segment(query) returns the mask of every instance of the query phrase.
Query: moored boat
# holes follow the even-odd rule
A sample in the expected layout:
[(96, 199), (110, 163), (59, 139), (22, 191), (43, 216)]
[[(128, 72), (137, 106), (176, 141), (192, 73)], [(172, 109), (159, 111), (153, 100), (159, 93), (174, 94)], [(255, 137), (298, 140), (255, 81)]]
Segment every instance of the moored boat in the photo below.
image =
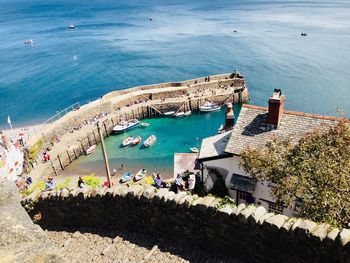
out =
[(24, 44), (29, 45), (33, 45), (33, 43), (34, 43), (32, 39), (28, 39), (24, 41)]
[(186, 116), (188, 116), (192, 114), (191, 110), (187, 111), (183, 114)]
[(164, 115), (166, 116), (170, 116), (175, 114), (175, 111), (167, 111), (169, 112), (165, 112)]
[(87, 154), (85, 155), (89, 155), (95, 152), (97, 148), (97, 146), (95, 145), (93, 145), (87, 149), (85, 153)]
[(127, 172), (121, 177), (120, 181), (123, 183), (124, 183), (131, 180), (133, 178), (133, 174), (131, 172)]
[(146, 175), (147, 171), (146, 169), (141, 169), (136, 175), (135, 174), (134, 181), (138, 181), (140, 180)]
[(142, 128), (143, 127), (147, 127), (151, 125), (148, 123), (141, 123)]
[(151, 135), (144, 143), (144, 147), (148, 147), (152, 145), (156, 142), (157, 139), (155, 135)]
[(129, 145), (133, 142), (133, 137), (130, 137), (126, 138), (124, 141), (123, 139), (122, 146), (125, 147)]
[(136, 138), (132, 140), (131, 145), (135, 145), (139, 144), (142, 140), (141, 136), (140, 136), (136, 137)]
[(212, 102), (207, 102), (198, 108), (202, 112), (209, 112), (216, 111), (221, 109), (221, 106), (218, 105)]
[(185, 112), (181, 112), (183, 111), (179, 112), (177, 112), (177, 113), (173, 115), (176, 117), (184, 117), (185, 116)]
[(122, 121), (118, 123), (119, 124), (114, 127), (113, 128), (113, 132), (116, 133), (121, 133), (127, 130), (129, 130), (136, 127), (139, 123), (140, 122), (136, 119), (132, 119), (127, 121)]
[(69, 25), (68, 28), (71, 29), (75, 29), (75, 26), (73, 25)]
[(193, 148), (190, 148), (191, 152), (195, 153), (199, 153), (199, 149), (195, 147), (191, 147)]

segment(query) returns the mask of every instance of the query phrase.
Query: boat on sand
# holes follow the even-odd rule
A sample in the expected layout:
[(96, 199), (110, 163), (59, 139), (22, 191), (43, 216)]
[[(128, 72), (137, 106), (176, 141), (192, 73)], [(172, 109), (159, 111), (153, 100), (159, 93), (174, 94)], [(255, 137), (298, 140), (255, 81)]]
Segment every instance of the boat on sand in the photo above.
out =
[(140, 136), (136, 137), (136, 138), (132, 140), (131, 145), (135, 145), (139, 144), (142, 140), (141, 136)]
[(148, 147), (152, 145), (156, 142), (157, 139), (155, 135), (151, 135), (144, 143), (144, 147)]
[(89, 155), (95, 152), (97, 147), (96, 145), (93, 145), (87, 149), (85, 153), (87, 154), (85, 155)]
[(133, 137), (129, 137), (127, 138), (122, 142), (122, 146), (124, 147), (128, 146), (132, 143), (133, 139)]
[(131, 172), (127, 172), (121, 177), (120, 182), (123, 183), (130, 181), (133, 177), (133, 174)]
[(146, 169), (142, 169), (135, 175), (134, 180), (134, 181), (138, 181), (142, 179), (146, 175), (147, 171)]

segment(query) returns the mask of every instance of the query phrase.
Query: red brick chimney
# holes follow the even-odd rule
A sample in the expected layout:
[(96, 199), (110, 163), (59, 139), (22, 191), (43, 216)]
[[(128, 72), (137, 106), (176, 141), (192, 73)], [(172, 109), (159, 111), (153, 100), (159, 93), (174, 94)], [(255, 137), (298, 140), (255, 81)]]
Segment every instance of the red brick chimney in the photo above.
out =
[(282, 117), (284, 109), (285, 96), (283, 95), (280, 89), (275, 89), (272, 96), (270, 98), (268, 102), (269, 103), (268, 112), (268, 124), (278, 126)]

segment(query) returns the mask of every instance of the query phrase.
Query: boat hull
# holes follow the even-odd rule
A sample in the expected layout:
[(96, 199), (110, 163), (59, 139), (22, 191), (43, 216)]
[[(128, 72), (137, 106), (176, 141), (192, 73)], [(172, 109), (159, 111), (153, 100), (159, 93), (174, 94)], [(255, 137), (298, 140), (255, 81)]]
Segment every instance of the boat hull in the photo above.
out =
[(210, 112), (217, 111), (221, 109), (221, 107), (208, 108), (204, 108), (200, 107), (199, 110), (202, 112)]

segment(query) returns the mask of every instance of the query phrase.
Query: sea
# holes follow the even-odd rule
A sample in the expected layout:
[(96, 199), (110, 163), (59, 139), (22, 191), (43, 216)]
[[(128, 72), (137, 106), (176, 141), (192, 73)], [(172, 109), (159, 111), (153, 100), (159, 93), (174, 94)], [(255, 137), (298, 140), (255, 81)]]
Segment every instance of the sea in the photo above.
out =
[[(325, 115), (350, 114), (350, 0), (289, 0), (171, 0), (130, 0), (126, 1), (98, 0), (83, 1), (73, 0), (50, 1), (34, 0), (0, 0), (0, 128), (8, 128), (7, 119), (10, 115), (13, 127), (39, 124), (65, 108), (77, 102), (82, 104), (95, 99), (108, 92), (135, 86), (163, 82), (176, 81), (238, 70), (245, 76), (250, 91), (252, 104), (266, 106), (273, 89), (280, 88), (287, 98), (286, 109)], [(222, 117), (218, 116), (209, 129), (215, 131)], [(203, 130), (197, 130), (198, 138), (207, 135)], [(24, 40), (33, 39), (33, 45), (25, 45)], [(69, 29), (68, 25), (75, 25), (75, 29)], [(308, 33), (303, 38), (300, 33)]]

